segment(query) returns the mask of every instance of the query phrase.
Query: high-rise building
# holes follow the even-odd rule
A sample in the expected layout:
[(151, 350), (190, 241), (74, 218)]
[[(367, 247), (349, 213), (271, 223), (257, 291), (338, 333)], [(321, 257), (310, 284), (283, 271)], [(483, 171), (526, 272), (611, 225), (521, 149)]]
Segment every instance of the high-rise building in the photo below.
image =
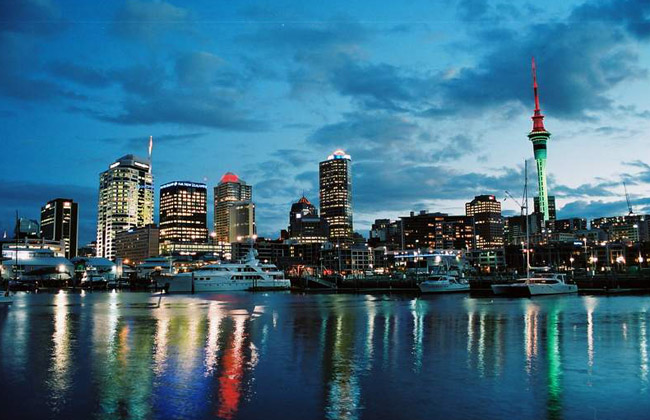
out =
[(247, 239), (252, 237), (256, 234), (255, 213), (255, 206), (252, 200), (252, 187), (233, 173), (228, 172), (221, 179), (219, 183), (214, 189), (214, 228), (217, 242), (230, 243)]
[(309, 202), (307, 198), (303, 196), (300, 200), (292, 204), (289, 217), (289, 228), (288, 226), (289, 239), (296, 243), (321, 243), (326, 241), (326, 236), (324, 227), (321, 219), (315, 206)]
[(375, 247), (384, 246), (391, 250), (400, 249), (403, 247), (402, 242), (402, 220), (380, 219), (375, 219), (374, 223), (371, 225), (371, 229), (369, 233), (368, 246)]
[(466, 212), (466, 216), (470, 216), (474, 218), (474, 232), (476, 240), (476, 249), (490, 249), (503, 247), (504, 243), (504, 238), (503, 219), (501, 213), (501, 203), (492, 195), (478, 195), (470, 202), (465, 204)]
[(207, 212), (207, 188), (205, 184), (186, 181), (174, 181), (162, 185), (160, 189), (159, 216), (160, 242), (160, 254), (167, 254), (196, 251), (196, 245), (208, 243)]
[(549, 199), (547, 185), (546, 163), (547, 159), (547, 142), (552, 134), (545, 129), (543, 121), (544, 117), (541, 113), (536, 75), (536, 69), (534, 57), (532, 62), (533, 78), (533, 82), (535, 105), (534, 114), (532, 118), (533, 122), (533, 129), (528, 135), (529, 140), (533, 143), (534, 156), (536, 161), (538, 180), (539, 213), (543, 215), (543, 222), (545, 223), (551, 219), (549, 208)]
[(113, 244), (116, 233), (135, 227), (143, 227), (153, 223), (154, 200), (153, 179), (149, 161), (130, 154), (122, 157), (110, 165), (108, 169), (100, 174), (97, 233), (97, 256), (112, 259), (116, 256)]
[(71, 199), (58, 198), (48, 202), (41, 209), (41, 225), (40, 230), (42, 238), (48, 240), (63, 241), (65, 245), (65, 257), (69, 259), (73, 258), (77, 256), (78, 240), (78, 204)]
[(469, 216), (451, 216), (445, 213), (429, 213), (423, 210), (416, 214), (411, 211), (410, 216), (402, 217), (400, 225), (400, 233), (403, 229), (402, 237), (404, 250), (425, 248), (434, 249), (453, 249), (460, 250), (474, 247), (474, 234), (473, 217)]
[(157, 256), (159, 251), (159, 230), (156, 225), (152, 224), (143, 227), (127, 229), (117, 232), (113, 241), (114, 257), (123, 259), (127, 263), (131, 263), (136, 264), (144, 262), (145, 259)]
[[(548, 221), (552, 221), (556, 220), (557, 216), (556, 205), (555, 200), (555, 196), (548, 196)], [(535, 196), (533, 199), (533, 208), (535, 213), (543, 214), (541, 209), (539, 197)], [(543, 222), (543, 218), (539, 218), (540, 221)], [(540, 228), (545, 226), (540, 225)]]
[(341, 241), (348, 242), (353, 240), (352, 190), (351, 163), (351, 157), (342, 150), (336, 150), (332, 155), (328, 156), (327, 160), (320, 162), (319, 167), (320, 201), (321, 217), (327, 224), (329, 240), (335, 242)]

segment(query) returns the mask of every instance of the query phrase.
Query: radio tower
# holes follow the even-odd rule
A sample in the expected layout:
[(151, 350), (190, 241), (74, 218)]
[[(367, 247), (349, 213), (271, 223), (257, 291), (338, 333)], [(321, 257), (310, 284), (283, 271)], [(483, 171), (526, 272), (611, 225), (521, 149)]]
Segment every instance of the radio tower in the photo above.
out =
[(533, 56), (532, 61), (532, 70), (535, 105), (534, 115), (532, 116), (533, 124), (532, 130), (527, 136), (533, 144), (534, 155), (536, 162), (538, 179), (539, 201), (539, 210), (543, 215), (544, 222), (549, 221), (549, 204), (547, 186), (546, 166), (547, 154), (547, 142), (552, 134), (545, 130), (543, 121), (544, 117), (541, 113), (539, 99), (535, 61)]

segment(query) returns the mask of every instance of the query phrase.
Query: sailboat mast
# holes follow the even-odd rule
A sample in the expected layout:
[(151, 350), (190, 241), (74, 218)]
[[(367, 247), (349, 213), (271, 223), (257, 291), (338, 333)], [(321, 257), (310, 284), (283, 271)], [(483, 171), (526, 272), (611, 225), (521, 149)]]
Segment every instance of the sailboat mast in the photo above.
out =
[(528, 181), (527, 160), (525, 160), (525, 174), (524, 197), (524, 201), (526, 224), (526, 275), (527, 281), (530, 277), (530, 249), (529, 226), (529, 222), (528, 199)]

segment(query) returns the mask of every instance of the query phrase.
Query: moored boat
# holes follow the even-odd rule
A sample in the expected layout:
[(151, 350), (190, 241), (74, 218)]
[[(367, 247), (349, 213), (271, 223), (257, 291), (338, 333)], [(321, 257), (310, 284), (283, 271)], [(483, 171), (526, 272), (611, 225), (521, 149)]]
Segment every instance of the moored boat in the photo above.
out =
[(492, 285), (492, 289), (495, 295), (501, 296), (522, 297), (527, 297), (545, 295), (551, 295), (577, 293), (578, 290), (577, 285), (566, 283), (566, 275), (557, 273), (537, 273), (529, 278), (523, 278), (514, 283), (508, 284), (496, 284)]

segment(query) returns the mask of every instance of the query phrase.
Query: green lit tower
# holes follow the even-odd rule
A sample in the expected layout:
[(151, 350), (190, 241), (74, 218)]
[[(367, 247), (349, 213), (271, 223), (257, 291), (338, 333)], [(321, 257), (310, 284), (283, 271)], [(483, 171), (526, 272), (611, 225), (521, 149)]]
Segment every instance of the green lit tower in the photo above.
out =
[(544, 222), (549, 221), (549, 200), (547, 186), (546, 166), (547, 156), (547, 142), (552, 134), (545, 129), (543, 121), (544, 117), (541, 113), (536, 75), (536, 68), (534, 59), (533, 57), (532, 64), (533, 86), (534, 90), (535, 106), (534, 115), (532, 116), (533, 124), (532, 130), (527, 136), (533, 144), (534, 155), (536, 162), (538, 178), (539, 200), (539, 210), (543, 215)]

